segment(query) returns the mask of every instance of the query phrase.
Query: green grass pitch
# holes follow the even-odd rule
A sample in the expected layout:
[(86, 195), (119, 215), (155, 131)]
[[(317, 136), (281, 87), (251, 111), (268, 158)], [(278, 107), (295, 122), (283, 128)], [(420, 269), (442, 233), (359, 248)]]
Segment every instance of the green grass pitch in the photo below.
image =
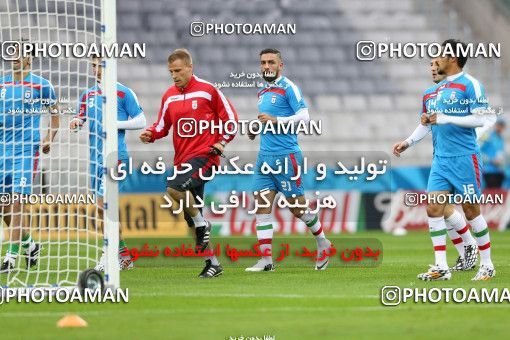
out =
[[(510, 233), (491, 232), (492, 253), (498, 276), (490, 282), (471, 282), (475, 271), (455, 273), (449, 282), (420, 282), (415, 276), (426, 269), (428, 264), (433, 262), (432, 245), (427, 233), (414, 233), (401, 237), (367, 232), (345, 237), (379, 238), (383, 245), (383, 258), (381, 266), (372, 268), (348, 268), (340, 266), (340, 260), (333, 262), (326, 271), (314, 271), (312, 262), (292, 256), (277, 264), (277, 271), (269, 273), (245, 273), (244, 268), (257, 260), (246, 257), (234, 263), (223, 257), (224, 275), (210, 280), (197, 279), (197, 275), (203, 267), (200, 259), (159, 257), (138, 259), (135, 270), (121, 273), (121, 286), (129, 288), (129, 304), (56, 304), (22, 304), (12, 303), (0, 305), (0, 319), (1, 339), (198, 339), (226, 339), (243, 336), (263, 339), (264, 335), (271, 335), (278, 339), (400, 339), (425, 339), (438, 336), (445, 338), (472, 338), (484, 335), (491, 339), (507, 338), (510, 328), (510, 304), (407, 303), (396, 307), (384, 307), (380, 301), (380, 288), (386, 285), (396, 285), (402, 287), (487, 287), (510, 288)], [(83, 329), (57, 329), (56, 322), (67, 313), (76, 313), (86, 320), (90, 326)], [(127, 246), (140, 247), (146, 242), (162, 249), (167, 245), (174, 247), (182, 243), (189, 243), (190, 239), (130, 239)], [(311, 237), (289, 238), (276, 235), (274, 243), (278, 252), (280, 243), (289, 243), (292, 250), (304, 245), (312, 247), (315, 243)], [(245, 249), (254, 244), (255, 238), (215, 238), (212, 243), (229, 244)], [(453, 264), (457, 254), (450, 242), (448, 248), (449, 263)], [(340, 237), (333, 237), (331, 241), (339, 243)]]

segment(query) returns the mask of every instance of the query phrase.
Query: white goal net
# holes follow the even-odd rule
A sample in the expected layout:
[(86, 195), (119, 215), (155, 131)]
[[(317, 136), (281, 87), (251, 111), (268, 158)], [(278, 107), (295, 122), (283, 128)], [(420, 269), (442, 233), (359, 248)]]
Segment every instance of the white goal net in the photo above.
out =
[[(80, 43), (85, 45), (105, 43), (115, 38), (115, 1), (101, 0), (5, 0), (0, 2), (0, 40), (2, 44), (2, 55), (0, 72), (0, 193), (2, 200), (0, 208), (0, 255), (2, 266), (0, 285), (4, 287), (52, 287), (75, 286), (80, 273), (86, 269), (95, 267), (102, 253), (103, 243), (107, 244), (107, 263), (105, 272), (106, 284), (118, 286), (118, 266), (113, 265), (117, 257), (118, 227), (115, 211), (117, 207), (117, 186), (103, 176), (105, 162), (116, 148), (116, 132), (115, 121), (108, 122), (93, 114), (84, 118), (85, 123), (79, 131), (70, 131), (70, 121), (80, 114), (80, 108), (91, 108), (86, 112), (92, 112), (99, 107), (103, 112), (116, 107), (116, 100), (108, 100), (112, 93), (116, 99), (116, 62), (109, 60), (103, 61), (103, 76), (101, 89), (94, 91), (89, 90), (96, 85), (96, 75), (93, 71), (91, 58), (77, 58), (65, 53), (55, 57), (58, 46)], [(33, 47), (54, 44), (47, 56), (23, 56), (29, 44)], [(98, 193), (104, 190), (104, 202), (108, 204), (103, 217)], [(105, 236), (103, 241), (103, 229), (107, 230)], [(104, 188), (99, 188), (104, 181)]]

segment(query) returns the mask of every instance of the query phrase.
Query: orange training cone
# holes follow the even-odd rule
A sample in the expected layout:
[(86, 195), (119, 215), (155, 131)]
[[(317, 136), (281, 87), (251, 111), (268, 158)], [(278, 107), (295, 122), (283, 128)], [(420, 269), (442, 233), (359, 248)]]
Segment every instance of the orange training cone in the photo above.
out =
[(57, 323), (57, 327), (62, 328), (70, 328), (87, 327), (88, 325), (86, 321), (81, 318), (77, 315), (73, 314), (69, 314), (60, 319)]

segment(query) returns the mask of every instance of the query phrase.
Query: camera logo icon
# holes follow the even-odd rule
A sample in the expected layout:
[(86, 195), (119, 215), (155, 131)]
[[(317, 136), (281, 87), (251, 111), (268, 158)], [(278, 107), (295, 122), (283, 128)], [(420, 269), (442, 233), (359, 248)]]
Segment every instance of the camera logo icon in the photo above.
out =
[(20, 59), (21, 51), (21, 43), (18, 41), (3, 41), (1, 47), (1, 58), (6, 61), (12, 61)]
[(404, 204), (409, 207), (415, 207), (419, 205), (419, 194), (417, 193), (411, 192), (407, 192), (409, 193), (405, 193), (404, 200)]
[(400, 304), (401, 302), (401, 291), (400, 287), (396, 286), (384, 286), (381, 290), (381, 303), (385, 306), (396, 306)]
[(204, 36), (205, 32), (205, 23), (203, 22), (197, 21), (190, 23), (190, 32), (191, 36), (195, 37), (199, 37)]
[(182, 118), (178, 120), (177, 125), (177, 133), (179, 137), (186, 138), (191, 138), (196, 136), (197, 134), (197, 122), (195, 119), (191, 118)]
[(356, 58), (360, 61), (371, 61), (375, 59), (376, 55), (376, 45), (373, 41), (369, 41), (363, 40), (365, 41), (358, 41), (356, 45)]
[(0, 206), (9, 206), (11, 203), (11, 195), (6, 193), (2, 193), (4, 194), (0, 194)]

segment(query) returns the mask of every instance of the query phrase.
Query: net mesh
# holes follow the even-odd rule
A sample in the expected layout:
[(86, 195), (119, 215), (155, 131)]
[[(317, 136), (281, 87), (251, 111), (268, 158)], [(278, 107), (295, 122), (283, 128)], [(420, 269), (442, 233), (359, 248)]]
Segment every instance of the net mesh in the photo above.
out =
[[(54, 286), (75, 285), (80, 271), (95, 266), (101, 254), (102, 242), (102, 219), (91, 183), (91, 177), (99, 178), (98, 164), (91, 164), (89, 138), (92, 133), (98, 139), (102, 138), (98, 129), (89, 130), (90, 118), (80, 131), (71, 131), (69, 125), (81, 104), (88, 106), (88, 102), (80, 103), (82, 92), (96, 83), (90, 59), (61, 56), (57, 58), (33, 57), (29, 66), (23, 63), (19, 66), (22, 72), (31, 71), (23, 81), (16, 81), (15, 75), (16, 63), (7, 59), (3, 50), (0, 87), (0, 188), (4, 203), (1, 207), (2, 223), (0, 253), (3, 262), (14, 253), (17, 244), (19, 248), (13, 270), (0, 274), (0, 285), (5, 286)], [(0, 40), (4, 44), (10, 41), (27, 41), (33, 43), (101, 43), (101, 0), (7, 0), (0, 2)], [(45, 154), (42, 146), (53, 117), (58, 117), (60, 126), (51, 144), (49, 153)], [(37, 265), (27, 269), (27, 254), (34, 248), (34, 244), (40, 245), (41, 251)], [(33, 193), (29, 201), (20, 202), (19, 207), (13, 201), (14, 193)], [(58, 104), (58, 112), (52, 112), (46, 104)], [(34, 242), (21, 242), (29, 234)], [(55, 102), (50, 101), (52, 87), (55, 94)], [(70, 200), (62, 204), (61, 199)]]

